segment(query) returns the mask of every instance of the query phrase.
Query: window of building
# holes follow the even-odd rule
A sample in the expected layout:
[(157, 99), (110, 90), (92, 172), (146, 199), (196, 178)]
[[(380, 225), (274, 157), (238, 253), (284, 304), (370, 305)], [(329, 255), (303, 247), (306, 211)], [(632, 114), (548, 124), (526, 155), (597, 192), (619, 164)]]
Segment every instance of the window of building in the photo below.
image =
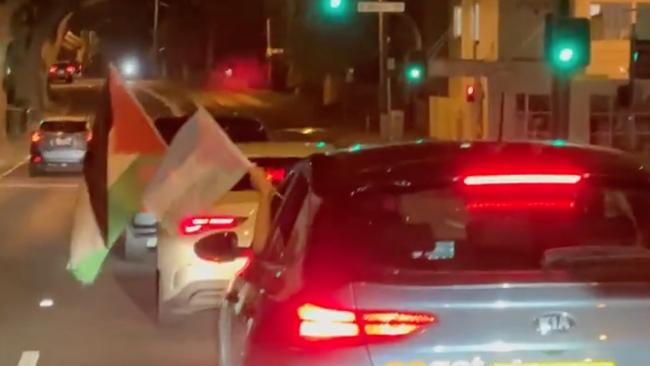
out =
[(631, 2), (626, 3), (620, 2), (592, 2), (590, 5), (591, 29), (592, 40), (620, 40), (629, 39), (631, 30), (633, 15), (633, 8)]
[(473, 6), (472, 17), (473, 15), (473, 20), (472, 24), (473, 32), (472, 31), (474, 41), (479, 41), (480, 37), (480, 5), (477, 1)]
[(551, 139), (551, 107), (550, 96), (546, 94), (542, 94), (538, 95), (534, 94), (516, 94), (516, 114), (521, 133), (525, 138), (533, 140), (547, 140)]
[(462, 7), (459, 5), (453, 7), (453, 35), (456, 39), (457, 38), (461, 37), (462, 33), (463, 24), (462, 23)]

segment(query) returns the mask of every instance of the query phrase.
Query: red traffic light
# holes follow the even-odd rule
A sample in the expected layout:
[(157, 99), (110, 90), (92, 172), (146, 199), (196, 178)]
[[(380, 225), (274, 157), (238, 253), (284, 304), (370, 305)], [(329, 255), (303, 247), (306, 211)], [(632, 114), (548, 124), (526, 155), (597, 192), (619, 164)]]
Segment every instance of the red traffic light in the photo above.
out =
[(466, 101), (472, 103), (470, 102), (474, 102), (476, 98), (476, 87), (473, 85), (469, 85), (467, 86), (466, 87), (465, 93), (466, 95)]

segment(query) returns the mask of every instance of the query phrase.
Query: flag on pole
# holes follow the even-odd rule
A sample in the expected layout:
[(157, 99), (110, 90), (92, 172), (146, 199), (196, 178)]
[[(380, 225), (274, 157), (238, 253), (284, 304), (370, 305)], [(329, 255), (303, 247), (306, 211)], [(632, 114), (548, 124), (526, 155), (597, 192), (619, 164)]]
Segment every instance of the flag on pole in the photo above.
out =
[[(156, 167), (168, 147), (156, 130), (154, 123), (128, 89), (116, 69), (110, 66), (108, 79), (104, 87), (104, 102), (95, 119), (93, 130), (93, 137), (86, 157), (84, 173), (87, 191), (82, 192), (78, 204), (71, 245), (71, 255), (68, 268), (77, 279), (86, 285), (94, 282), (110, 249), (122, 233), (135, 213), (141, 209), (144, 190), (149, 180), (156, 171)], [(94, 220), (83, 219), (84, 215)]]
[(144, 199), (144, 207), (156, 216), (163, 225), (176, 225), (179, 219), (188, 215), (201, 213), (210, 209), (219, 198), (229, 191), (247, 172), (252, 165), (209, 113), (200, 107), (173, 139), (168, 151), (145, 192)]

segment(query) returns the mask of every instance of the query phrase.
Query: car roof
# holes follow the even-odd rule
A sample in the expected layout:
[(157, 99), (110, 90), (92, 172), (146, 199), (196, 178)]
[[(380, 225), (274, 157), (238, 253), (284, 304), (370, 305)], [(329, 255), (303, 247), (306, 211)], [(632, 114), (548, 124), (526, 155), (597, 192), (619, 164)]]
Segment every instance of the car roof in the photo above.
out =
[(433, 181), (449, 182), (460, 175), (483, 168), (499, 166), (501, 168), (512, 169), (513, 173), (533, 170), (538, 166), (547, 168), (554, 167), (571, 168), (593, 176), (617, 177), (645, 185), (649, 183), (646, 168), (631, 156), (617, 150), (586, 145), (566, 144), (559, 146), (553, 143), (537, 142), (490, 142), (422, 141), (418, 142), (368, 147), (360, 145), (326, 154), (312, 156), (307, 164), (311, 182), (317, 194), (340, 193), (350, 193), (368, 185), (404, 185), (429, 184)]
[(295, 142), (256, 142), (254, 143), (239, 143), (237, 145), (248, 158), (305, 158), (313, 154), (324, 153), (332, 150), (331, 145), (317, 143)]

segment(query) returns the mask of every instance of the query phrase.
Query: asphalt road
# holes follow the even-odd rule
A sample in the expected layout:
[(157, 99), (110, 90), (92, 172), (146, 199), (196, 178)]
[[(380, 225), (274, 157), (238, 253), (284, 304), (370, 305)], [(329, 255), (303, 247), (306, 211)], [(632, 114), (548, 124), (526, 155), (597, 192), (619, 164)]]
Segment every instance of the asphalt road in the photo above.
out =
[[(83, 287), (66, 271), (73, 213), (82, 177), (66, 176), (29, 178), (26, 165), (20, 165), (13, 171), (0, 173), (0, 242), (0, 366), (122, 366), (179, 366), (216, 366), (216, 335), (217, 319), (215, 311), (196, 314), (174, 328), (161, 328), (154, 323), (155, 289), (155, 272), (151, 266), (126, 264), (117, 253), (109, 258), (97, 282), (93, 286)], [(101, 98), (100, 87), (81, 84), (59, 88), (55, 92), (55, 102), (65, 114), (92, 114)], [(169, 107), (147, 93), (136, 89), (135, 92), (149, 114), (159, 115), (171, 113)]]

